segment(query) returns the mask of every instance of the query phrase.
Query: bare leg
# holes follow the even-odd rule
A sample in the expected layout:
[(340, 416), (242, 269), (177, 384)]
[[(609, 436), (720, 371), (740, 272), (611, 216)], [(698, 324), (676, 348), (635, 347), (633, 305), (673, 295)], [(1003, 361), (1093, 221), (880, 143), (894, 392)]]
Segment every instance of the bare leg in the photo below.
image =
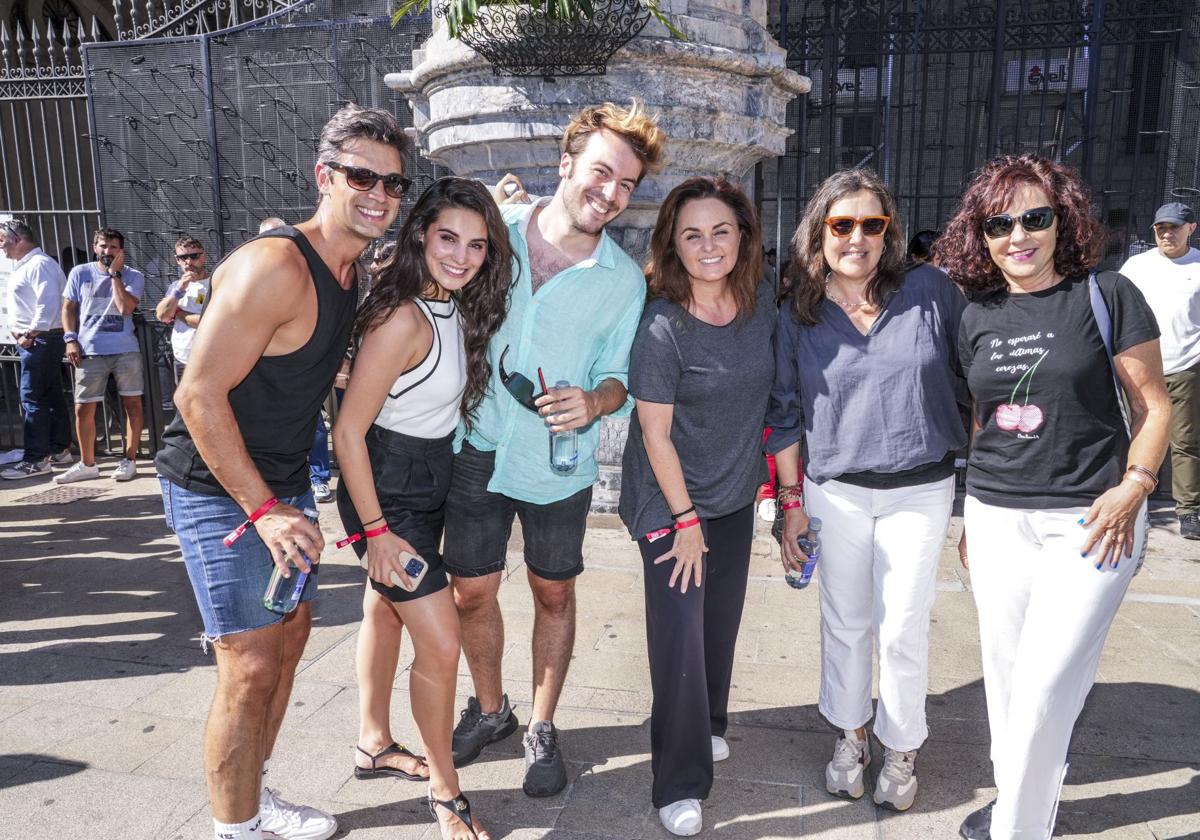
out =
[(455, 603), (461, 623), (462, 645), (473, 680), (476, 696), (484, 713), (493, 713), (500, 710), (502, 702), (502, 658), (504, 647), (504, 635), (503, 620), (497, 599), (501, 572), (496, 572), (480, 577), (451, 577)]
[(75, 407), (76, 423), (76, 431), (80, 449), (80, 461), (87, 466), (95, 466), (95, 442), (96, 436), (95, 419), (97, 403), (77, 403)]
[(527, 572), (534, 600), (535, 616), (532, 644), (534, 695), (531, 722), (542, 720), (551, 721), (564, 685), (574, 646), (576, 610), (575, 580), (555, 581), (547, 580)]
[[(411, 709), (423, 741), (430, 768), (430, 791), (438, 800), (449, 800), (461, 792), (458, 776), (453, 764), (451, 745), (454, 711), (454, 697), (460, 642), (458, 630), (459, 624), (452, 596), (448, 589), (413, 601), (400, 603), (396, 607), (408, 628), (415, 648), (415, 658), (410, 674)], [(460, 820), (445, 809), (437, 808), (437, 815), (443, 834), (453, 828), (451, 836), (470, 835)], [(481, 822), (473, 815), (476, 828)]]
[(311, 602), (305, 602), (298, 605), (295, 611), (285, 617), (283, 623), (283, 647), (279, 678), (268, 705), (266, 728), (264, 732), (264, 761), (272, 755), (275, 742), (289, 704), (296, 669), (305, 648), (311, 628)]
[[(394, 742), (390, 727), (390, 710), (404, 624), (394, 604), (374, 590), (369, 583), (365, 587), (363, 602), (364, 616), (356, 645), (356, 667), (359, 691), (360, 729), (357, 746), (374, 756)], [(414, 759), (392, 754), (379, 760), (376, 765), (393, 767), (412, 774), (427, 775), (426, 765)], [(356, 749), (355, 762), (359, 767), (371, 768), (371, 760)]]
[(270, 626), (223, 637), (215, 643), (218, 680), (205, 732), (204, 761), (213, 817), (223, 823), (242, 823), (258, 815), (261, 770), (265, 754), (263, 750), (271, 701), (279, 682), (284, 646), (283, 622)]
[(143, 427), (143, 408), (141, 396), (122, 396), (122, 403), (126, 416), (126, 440), (125, 457), (130, 460), (136, 460)]

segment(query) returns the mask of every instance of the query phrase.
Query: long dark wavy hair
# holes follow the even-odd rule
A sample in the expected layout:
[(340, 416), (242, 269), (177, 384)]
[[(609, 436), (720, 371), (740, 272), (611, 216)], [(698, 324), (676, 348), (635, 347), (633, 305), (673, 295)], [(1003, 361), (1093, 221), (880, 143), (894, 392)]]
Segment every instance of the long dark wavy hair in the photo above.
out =
[(791, 240), (792, 259), (788, 279), (793, 290), (793, 312), (801, 324), (817, 325), (825, 292), (825, 277), (830, 270), (823, 253), (825, 222), (833, 203), (861, 191), (871, 192), (879, 200), (883, 214), (891, 219), (884, 236), (884, 245), (879, 264), (867, 285), (866, 296), (875, 308), (881, 307), (887, 296), (902, 285), (906, 261), (906, 254), (894, 198), (877, 174), (867, 168), (855, 168), (835, 173), (824, 180), (806, 206), (804, 214)]
[(422, 194), (408, 216), (397, 237), (395, 250), (383, 265), (371, 290), (356, 314), (352, 334), (353, 347), (358, 347), (367, 333), (384, 322), (407, 300), (427, 293), (435, 282), (426, 265), (424, 237), (444, 209), (457, 208), (475, 212), (483, 218), (487, 229), (487, 255), (476, 276), (452, 296), (462, 316), (462, 326), (468, 378), (461, 405), (464, 422), (469, 430), (475, 412), (488, 390), (491, 372), (488, 356), (489, 342), (506, 317), (513, 283), (513, 254), (507, 228), (493, 199), (480, 182), (458, 177), (446, 177), (437, 180)]
[(934, 262), (946, 270), (951, 279), (971, 295), (981, 297), (1008, 292), (1007, 282), (991, 256), (982, 229), (983, 220), (989, 216), (1003, 212), (1020, 186), (1027, 184), (1041, 188), (1046, 194), (1054, 211), (1057, 225), (1054, 258), (1054, 270), (1063, 277), (1085, 275), (1097, 265), (1103, 256), (1106, 240), (1105, 228), (1092, 215), (1091, 190), (1073, 167), (1032, 154), (998, 156), (984, 165), (970, 183), (958, 209), (934, 247)]
[(674, 243), (675, 229), (679, 212), (687, 202), (705, 198), (714, 198), (724, 203), (732, 211), (740, 232), (739, 260), (726, 281), (737, 306), (737, 318), (742, 321), (754, 313), (762, 263), (762, 237), (757, 215), (752, 204), (740, 188), (726, 179), (699, 176), (687, 179), (672, 190), (661, 205), (650, 245), (650, 258), (645, 267), (649, 298), (660, 297), (688, 309), (693, 299), (691, 279), (678, 256)]

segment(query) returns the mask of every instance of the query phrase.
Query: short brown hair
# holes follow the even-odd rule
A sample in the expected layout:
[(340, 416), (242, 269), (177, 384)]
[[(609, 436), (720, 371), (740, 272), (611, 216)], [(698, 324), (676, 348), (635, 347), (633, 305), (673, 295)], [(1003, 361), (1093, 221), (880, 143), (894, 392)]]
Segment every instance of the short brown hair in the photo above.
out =
[(326, 163), (335, 161), (336, 156), (344, 152), (347, 144), (356, 139), (365, 139), (391, 146), (398, 152), (407, 168), (411, 142), (393, 114), (381, 108), (366, 107), (355, 104), (347, 104), (334, 114), (321, 130), (317, 152), (317, 162)]
[(686, 309), (693, 301), (691, 280), (676, 251), (674, 238), (679, 212), (690, 201), (706, 198), (715, 198), (730, 208), (738, 225), (740, 236), (738, 260), (728, 278), (728, 286), (737, 305), (737, 318), (741, 321), (754, 313), (763, 257), (761, 229), (754, 207), (741, 188), (723, 178), (697, 176), (688, 179), (672, 189), (660, 207), (650, 246), (650, 259), (645, 268), (648, 284), (648, 297), (665, 299)]
[(820, 311), (825, 295), (825, 279), (829, 268), (824, 256), (825, 220), (833, 203), (862, 190), (873, 194), (880, 202), (882, 213), (891, 219), (884, 234), (884, 247), (876, 271), (867, 284), (866, 295), (874, 307), (880, 307), (888, 295), (902, 284), (905, 265), (905, 251), (894, 198), (878, 175), (867, 168), (854, 168), (837, 172), (825, 179), (807, 203), (804, 214), (791, 240), (792, 261), (788, 270), (790, 284), (793, 290), (793, 310), (800, 323), (810, 325), (818, 324)]
[(125, 239), (124, 234), (115, 228), (107, 227), (103, 227), (94, 231), (92, 242), (94, 246), (99, 241), (117, 240), (120, 248), (124, 249)]
[(1020, 186), (1029, 185), (1041, 188), (1049, 198), (1057, 223), (1054, 270), (1065, 278), (1085, 275), (1098, 264), (1104, 253), (1106, 230), (1091, 214), (1091, 191), (1073, 167), (1032, 154), (998, 156), (984, 165), (969, 185), (959, 208), (934, 246), (934, 262), (946, 270), (952, 280), (970, 294), (985, 295), (1007, 291), (1007, 283), (991, 256), (982, 229), (983, 220), (988, 216), (1002, 212)]
[(183, 248), (196, 248), (204, 252), (204, 245), (197, 239), (189, 235), (184, 235), (177, 240), (174, 246), (176, 250)]
[(666, 135), (653, 119), (647, 115), (644, 105), (635, 98), (627, 109), (610, 102), (586, 108), (571, 118), (563, 135), (562, 146), (564, 153), (574, 156), (580, 153), (593, 133), (603, 129), (611, 131), (628, 142), (642, 165), (642, 172), (638, 179), (639, 183), (645, 175), (660, 170), (665, 162)]

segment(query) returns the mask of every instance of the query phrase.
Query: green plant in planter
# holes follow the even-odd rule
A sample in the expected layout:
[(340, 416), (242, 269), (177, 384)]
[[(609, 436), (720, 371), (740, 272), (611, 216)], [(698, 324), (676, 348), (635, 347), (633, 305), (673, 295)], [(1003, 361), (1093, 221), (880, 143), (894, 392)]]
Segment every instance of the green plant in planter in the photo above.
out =
[[(508, 6), (525, 5), (553, 21), (591, 20), (595, 14), (591, 0), (448, 0), (445, 14), (451, 38), (459, 38), (461, 30), (475, 22), (480, 6)], [(432, 0), (400, 0), (392, 16), (392, 24), (397, 25), (406, 15), (425, 12)], [(657, 0), (639, 0), (656, 20), (663, 24), (674, 37), (685, 40), (685, 35), (674, 26), (660, 8)]]

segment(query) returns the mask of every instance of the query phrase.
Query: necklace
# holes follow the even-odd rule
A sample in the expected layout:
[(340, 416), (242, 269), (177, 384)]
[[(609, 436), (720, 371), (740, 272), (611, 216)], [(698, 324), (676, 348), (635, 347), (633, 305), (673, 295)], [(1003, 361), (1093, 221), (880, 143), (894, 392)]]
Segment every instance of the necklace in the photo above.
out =
[(825, 287), (824, 291), (827, 298), (847, 311), (853, 311), (859, 308), (872, 305), (870, 301), (850, 302), (842, 300), (831, 293), (829, 289), (829, 285), (832, 275), (832, 271), (826, 274), (825, 283)]

